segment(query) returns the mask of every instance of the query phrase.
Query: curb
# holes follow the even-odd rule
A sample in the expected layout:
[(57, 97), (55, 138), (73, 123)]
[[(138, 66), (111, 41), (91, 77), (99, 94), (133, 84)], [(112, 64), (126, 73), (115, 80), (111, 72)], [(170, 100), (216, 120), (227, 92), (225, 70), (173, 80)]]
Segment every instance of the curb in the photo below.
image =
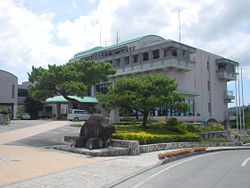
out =
[(206, 151), (198, 152), (188, 153), (181, 156), (169, 158), (163, 160), (159, 162), (160, 164), (161, 165), (177, 160), (188, 157), (197, 155), (207, 153), (222, 151), (226, 151), (239, 150), (250, 150), (250, 147), (234, 147), (236, 148), (230, 147), (232, 148), (222, 148), (207, 150)]
[(110, 184), (104, 185), (103, 188), (111, 188), (116, 186), (128, 180), (141, 174), (157, 167), (161, 165), (163, 165), (170, 162), (185, 158), (197, 155), (214, 152), (223, 151), (241, 150), (250, 150), (250, 147), (237, 147), (233, 148), (234, 147), (230, 148), (222, 148), (214, 149), (198, 152), (188, 153), (181, 156), (164, 159), (165, 160), (160, 161), (156, 164), (149, 167), (144, 168), (129, 175), (123, 178), (121, 178), (114, 182)]

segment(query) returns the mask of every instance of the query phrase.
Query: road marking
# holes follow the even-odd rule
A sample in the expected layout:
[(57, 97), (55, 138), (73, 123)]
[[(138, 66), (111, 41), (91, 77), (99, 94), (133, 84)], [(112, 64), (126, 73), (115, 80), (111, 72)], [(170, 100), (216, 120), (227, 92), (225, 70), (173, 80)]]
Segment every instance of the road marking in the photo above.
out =
[(250, 157), (246, 159), (246, 161), (245, 159), (241, 165), (242, 167), (246, 166), (247, 163), (250, 159)]
[(162, 173), (179, 165), (193, 160), (196, 159), (204, 157), (211, 155), (217, 154), (215, 153), (209, 153), (211, 154), (202, 155), (191, 158), (175, 164), (159, 171), (157, 173), (153, 174), (137, 184), (132, 187), (133, 188), (137, 188), (144, 184), (148, 181), (152, 179)]

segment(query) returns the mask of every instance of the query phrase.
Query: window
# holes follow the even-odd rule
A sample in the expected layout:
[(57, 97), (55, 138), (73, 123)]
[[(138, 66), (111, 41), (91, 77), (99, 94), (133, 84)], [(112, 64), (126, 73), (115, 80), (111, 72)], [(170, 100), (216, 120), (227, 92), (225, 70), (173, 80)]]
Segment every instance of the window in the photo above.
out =
[(208, 112), (211, 113), (211, 103), (209, 101), (208, 106)]
[(90, 85), (87, 90), (87, 96), (91, 96), (91, 90), (92, 90)]
[(189, 104), (189, 116), (194, 116), (194, 100), (189, 99), (188, 106)]
[(211, 86), (210, 85), (210, 81), (207, 82), (207, 87), (210, 92)]
[(18, 97), (27, 97), (28, 93), (28, 90), (26, 89), (18, 89)]
[(172, 57), (173, 56), (177, 57), (177, 49), (173, 49), (172, 53)]
[(122, 48), (117, 50), (116, 49), (115, 54), (120, 54), (125, 52), (127, 50), (125, 48)]
[(207, 69), (209, 72), (210, 68), (210, 63), (211, 62), (207, 61)]
[(133, 63), (137, 63), (138, 61), (138, 54), (136, 54), (132, 56), (133, 58)]
[(224, 64), (219, 64), (218, 67), (219, 72), (220, 71), (224, 71), (226, 69), (226, 65)]
[(147, 52), (146, 52), (142, 53), (143, 62), (144, 61), (148, 61), (149, 59), (149, 53)]
[(182, 57), (184, 57), (184, 59), (187, 55), (187, 50), (182, 50)]
[(124, 64), (127, 65), (129, 64), (129, 56), (125, 56), (127, 57), (124, 57)]
[(12, 85), (12, 98), (15, 98), (15, 85)]
[(120, 58), (116, 59), (115, 60), (115, 65), (116, 67), (120, 67), (121, 64), (120, 59)]
[(108, 88), (110, 84), (111, 83), (102, 83), (104, 84), (100, 84), (96, 85), (96, 92), (103, 93), (104, 93), (104, 94), (108, 92)]
[(160, 55), (159, 52), (159, 48), (158, 50), (154, 50), (152, 51), (153, 57), (153, 59), (158, 59)]

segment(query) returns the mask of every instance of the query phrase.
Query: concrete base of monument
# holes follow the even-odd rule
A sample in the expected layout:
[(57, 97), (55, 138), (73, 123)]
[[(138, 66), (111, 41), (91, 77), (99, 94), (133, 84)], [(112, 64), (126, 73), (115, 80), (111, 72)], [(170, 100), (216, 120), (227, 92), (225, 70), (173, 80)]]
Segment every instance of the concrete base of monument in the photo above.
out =
[(59, 146), (54, 146), (51, 148), (74, 153), (75, 153), (92, 156), (92, 157), (105, 156), (114, 156), (129, 155), (129, 149), (127, 148), (115, 147), (111, 147), (111, 146), (106, 148), (96, 149), (90, 150), (86, 148), (74, 148), (73, 146), (67, 145), (57, 145)]

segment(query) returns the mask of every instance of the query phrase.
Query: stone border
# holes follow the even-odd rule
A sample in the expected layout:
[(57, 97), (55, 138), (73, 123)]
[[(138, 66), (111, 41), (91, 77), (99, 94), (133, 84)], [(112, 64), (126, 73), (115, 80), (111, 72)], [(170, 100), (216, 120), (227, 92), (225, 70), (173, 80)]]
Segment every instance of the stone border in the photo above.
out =
[(240, 146), (241, 144), (242, 143), (226, 142), (171, 142), (169, 143), (160, 143), (156, 144), (142, 145), (139, 146), (140, 150), (140, 153), (145, 153), (155, 151), (165, 150), (174, 149), (184, 148), (197, 147), (208, 147), (225, 146)]
[(68, 145), (57, 145), (59, 146), (54, 146), (50, 148), (55, 149), (68, 152), (74, 153), (91, 156), (91, 157), (108, 156), (116, 156), (129, 155), (129, 150), (128, 148), (114, 147), (116, 148), (112, 147), (99, 149), (90, 150), (85, 148), (75, 148)]
[[(112, 147), (117, 148), (115, 147), (122, 148), (127, 148), (127, 155), (138, 155), (142, 153), (144, 153), (156, 151), (174, 149), (184, 148), (197, 147), (204, 147), (233, 146), (238, 146), (242, 145), (241, 143), (227, 142), (179, 142), (161, 143), (145, 145), (140, 145), (138, 141), (123, 140), (113, 139), (112, 138), (110, 145)], [(65, 136), (63, 141), (74, 142), (78, 137), (76, 136)], [(94, 151), (96, 150), (91, 150)]]

